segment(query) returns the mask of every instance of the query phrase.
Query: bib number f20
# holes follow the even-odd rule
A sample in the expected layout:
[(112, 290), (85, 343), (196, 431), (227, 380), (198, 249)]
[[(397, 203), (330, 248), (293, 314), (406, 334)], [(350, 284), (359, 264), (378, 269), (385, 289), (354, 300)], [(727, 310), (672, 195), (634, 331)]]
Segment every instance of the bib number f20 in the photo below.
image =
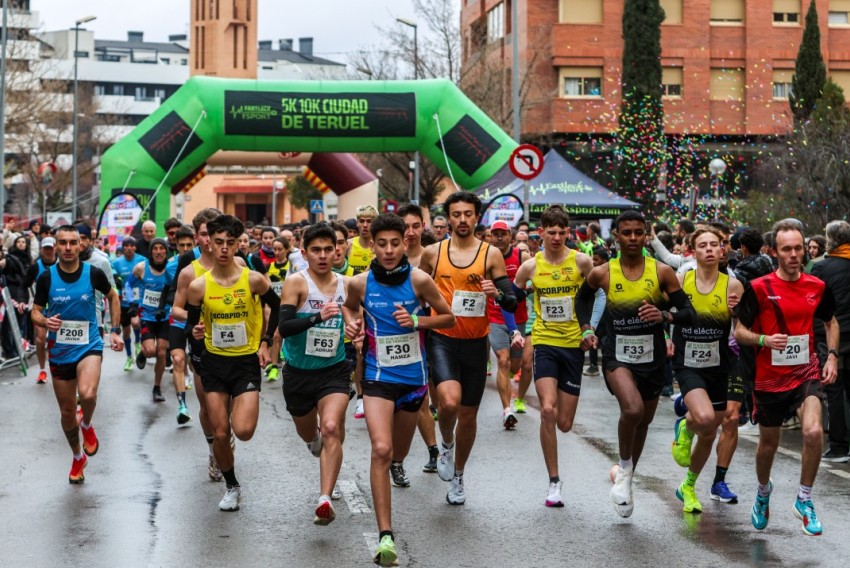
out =
[(805, 335), (789, 336), (785, 348), (771, 350), (771, 364), (778, 366), (791, 366), (808, 364), (810, 359), (809, 344), (809, 335)]

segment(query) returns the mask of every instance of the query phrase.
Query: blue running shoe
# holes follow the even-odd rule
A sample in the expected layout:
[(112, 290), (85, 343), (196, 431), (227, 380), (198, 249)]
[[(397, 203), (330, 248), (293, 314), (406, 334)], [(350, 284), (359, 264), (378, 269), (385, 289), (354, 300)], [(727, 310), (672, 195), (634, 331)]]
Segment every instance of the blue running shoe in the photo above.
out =
[(723, 503), (738, 504), (738, 496), (733, 492), (729, 488), (725, 481), (721, 481), (713, 484), (710, 490), (711, 499), (719, 501)]
[(684, 417), (688, 410), (683, 395), (679, 394), (674, 401), (674, 411), (677, 417)]
[(759, 530), (765, 529), (768, 524), (769, 518), (769, 507), (770, 493), (772, 493), (773, 486), (772, 479), (769, 482), (769, 492), (767, 496), (762, 497), (757, 494), (752, 510), (751, 516), (751, 520), (754, 527)]
[(811, 536), (818, 536), (822, 534), (822, 526), (817, 517), (812, 500), (802, 502), (797, 499), (794, 506), (795, 515), (802, 521), (802, 529), (805, 534)]

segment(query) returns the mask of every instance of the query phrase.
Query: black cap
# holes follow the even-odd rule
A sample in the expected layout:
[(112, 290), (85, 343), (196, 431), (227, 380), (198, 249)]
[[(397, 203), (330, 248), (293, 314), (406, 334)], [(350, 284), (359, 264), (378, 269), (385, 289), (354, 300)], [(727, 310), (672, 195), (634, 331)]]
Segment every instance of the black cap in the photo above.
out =
[(126, 246), (137, 246), (137, 242), (135, 238), (130, 236), (127, 237), (122, 240), (122, 248)]

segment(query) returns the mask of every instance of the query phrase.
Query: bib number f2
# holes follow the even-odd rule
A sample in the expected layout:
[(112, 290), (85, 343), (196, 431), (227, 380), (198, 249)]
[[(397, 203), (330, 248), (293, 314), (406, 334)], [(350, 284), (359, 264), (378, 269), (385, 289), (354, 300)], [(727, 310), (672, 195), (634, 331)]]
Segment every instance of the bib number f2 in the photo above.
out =
[(792, 366), (808, 364), (810, 359), (809, 344), (809, 335), (805, 335), (789, 336), (785, 348), (780, 350), (775, 349), (771, 351), (771, 364), (778, 366)]
[(628, 336), (616, 335), (616, 360), (620, 362), (633, 364), (650, 363), (653, 359), (653, 335)]
[(466, 317), (482, 317), (485, 315), (486, 299), (484, 292), (477, 292), (456, 290), (453, 295), (452, 306), (452, 312), (455, 316)]

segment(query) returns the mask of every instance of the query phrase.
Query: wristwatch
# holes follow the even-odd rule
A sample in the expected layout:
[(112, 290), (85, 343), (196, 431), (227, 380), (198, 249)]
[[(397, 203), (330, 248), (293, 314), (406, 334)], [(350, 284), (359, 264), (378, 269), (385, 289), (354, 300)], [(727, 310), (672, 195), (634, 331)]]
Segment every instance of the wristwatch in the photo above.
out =
[(837, 359), (839, 358), (839, 354), (837, 350), (833, 349), (829, 349), (828, 352), (828, 356), (830, 355), (834, 355)]

